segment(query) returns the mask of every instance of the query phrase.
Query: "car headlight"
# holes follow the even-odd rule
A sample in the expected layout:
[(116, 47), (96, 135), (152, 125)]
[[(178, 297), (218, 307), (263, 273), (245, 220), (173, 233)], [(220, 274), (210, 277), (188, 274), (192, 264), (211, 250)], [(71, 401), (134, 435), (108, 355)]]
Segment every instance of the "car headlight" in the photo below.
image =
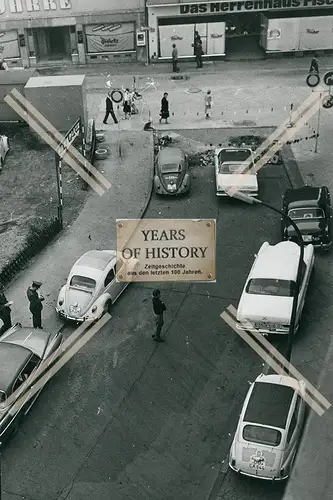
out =
[(91, 313), (95, 313), (97, 309), (97, 305), (95, 305), (93, 306), (91, 311), (93, 312)]
[(64, 302), (64, 300), (62, 297), (61, 300), (60, 298), (58, 302), (59, 306), (62, 306)]

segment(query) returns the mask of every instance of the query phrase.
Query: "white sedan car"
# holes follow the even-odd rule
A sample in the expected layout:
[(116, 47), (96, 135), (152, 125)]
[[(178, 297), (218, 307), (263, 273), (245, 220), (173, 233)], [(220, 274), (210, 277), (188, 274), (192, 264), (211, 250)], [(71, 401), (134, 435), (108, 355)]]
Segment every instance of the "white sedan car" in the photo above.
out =
[(87, 252), (75, 262), (70, 272), (66, 283), (60, 291), (57, 303), (56, 310), (60, 317), (78, 322), (82, 322), (86, 320), (94, 321), (99, 319), (103, 314), (110, 311), (112, 305), (129, 284), (128, 282), (118, 282), (116, 276), (116, 272), (128, 275), (135, 270), (138, 262), (134, 259), (129, 260), (125, 262), (118, 258), (116, 251), (110, 250), (93, 250)]
[[(266, 241), (260, 248), (245, 284), (237, 310), (237, 328), (245, 330), (256, 330), (263, 334), (288, 334), (290, 324), (294, 293), (299, 261), (300, 247), (292, 241), (284, 241), (272, 246)], [(311, 274), (314, 266), (314, 246), (310, 244), (304, 248), (304, 259), (302, 263), (302, 273), (296, 319), (296, 330), (298, 328), (303, 308)]]
[(231, 447), (229, 457), (229, 467), (239, 474), (267, 480), (275, 480), (279, 481), (287, 479), (290, 474), (300, 440), (305, 416), (305, 383), (289, 376), (275, 375), (259, 375), (251, 385), (244, 402), (233, 441)]
[(258, 185), (257, 174), (250, 168), (242, 170), (242, 166), (245, 161), (251, 162), (253, 154), (251, 148), (220, 148), (215, 151), (215, 163), (216, 185), (216, 196), (228, 196), (228, 190), (233, 189), (252, 196), (258, 196)]
[(0, 135), (0, 171), (2, 170), (3, 164), (6, 156), (9, 150), (9, 144), (8, 137), (4, 135)]

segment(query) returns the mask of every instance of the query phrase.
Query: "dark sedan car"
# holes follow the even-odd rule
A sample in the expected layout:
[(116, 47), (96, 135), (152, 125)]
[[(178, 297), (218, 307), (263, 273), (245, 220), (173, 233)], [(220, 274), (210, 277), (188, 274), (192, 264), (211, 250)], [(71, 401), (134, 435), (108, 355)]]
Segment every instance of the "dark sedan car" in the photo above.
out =
[(156, 194), (171, 195), (177, 195), (187, 193), (190, 189), (191, 181), (191, 177), (189, 173), (187, 157), (180, 148), (172, 147), (166, 147), (158, 151), (155, 162), (155, 172), (154, 185)]
[[(42, 389), (38, 390), (31, 399), (27, 399), (26, 392), (29, 388), (33, 387), (34, 380), (34, 375), (42, 362), (48, 359), (56, 350), (61, 344), (63, 336), (59, 333), (51, 334), (42, 330), (25, 327), (18, 323), (5, 332), (0, 341), (0, 443), (2, 443), (18, 430), (20, 420), (29, 411)], [(26, 380), (28, 384), (26, 390), (22, 385)], [(31, 387), (29, 382), (31, 379)]]
[[(327, 187), (314, 187), (306, 186), (298, 189), (288, 189), (285, 194), (283, 200), (283, 212), (295, 221), (302, 235), (305, 244), (310, 243), (317, 247), (328, 249), (332, 246), (331, 221), (331, 207), (330, 194)], [(297, 242), (297, 236), (293, 227), (283, 218), (281, 219), (282, 227), (282, 236), (284, 240), (292, 240)]]

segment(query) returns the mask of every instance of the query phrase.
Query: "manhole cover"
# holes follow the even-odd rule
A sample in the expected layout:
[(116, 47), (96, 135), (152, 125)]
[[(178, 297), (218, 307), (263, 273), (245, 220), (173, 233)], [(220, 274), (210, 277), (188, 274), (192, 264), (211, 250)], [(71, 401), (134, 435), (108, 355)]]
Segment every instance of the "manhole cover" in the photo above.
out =
[(189, 87), (191, 88), (187, 89), (187, 92), (190, 93), (199, 93), (203, 90), (202, 89), (194, 87)]

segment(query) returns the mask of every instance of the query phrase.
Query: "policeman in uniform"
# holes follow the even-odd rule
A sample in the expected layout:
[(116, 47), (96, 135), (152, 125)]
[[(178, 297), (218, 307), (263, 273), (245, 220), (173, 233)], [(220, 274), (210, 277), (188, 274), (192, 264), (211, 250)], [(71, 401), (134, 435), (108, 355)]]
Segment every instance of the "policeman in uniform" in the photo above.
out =
[(27, 297), (30, 303), (30, 307), (29, 308), (33, 318), (33, 327), (36, 328), (42, 329), (41, 322), (41, 312), (43, 308), (43, 304), (44, 298), (41, 294), (39, 296), (37, 290), (41, 287), (42, 283), (37, 281), (33, 281), (32, 285), (28, 288), (27, 293)]
[(12, 305), (12, 302), (9, 302), (6, 297), (4, 293), (4, 286), (1, 282), (0, 285), (0, 318), (3, 322), (3, 324), (1, 328), (0, 329), (0, 335), (1, 335), (7, 331), (12, 326), (11, 319), (11, 312), (10, 305)]

